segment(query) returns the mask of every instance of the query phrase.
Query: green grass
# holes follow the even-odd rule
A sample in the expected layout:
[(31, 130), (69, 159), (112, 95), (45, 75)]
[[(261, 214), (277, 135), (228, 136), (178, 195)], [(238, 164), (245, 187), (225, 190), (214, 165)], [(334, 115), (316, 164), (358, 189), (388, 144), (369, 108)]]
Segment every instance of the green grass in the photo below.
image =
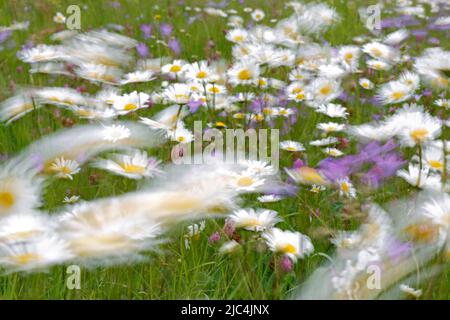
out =
[[(13, 274), (0, 276), (0, 298), (5, 299), (231, 299), (275, 299), (286, 298), (294, 287), (302, 283), (326, 258), (315, 254), (296, 263), (294, 272), (280, 276), (271, 268), (271, 253), (259, 253), (250, 246), (231, 256), (218, 255), (218, 246), (208, 244), (207, 237), (223, 226), (223, 219), (207, 220), (207, 226), (199, 240), (193, 241), (190, 250), (185, 249), (184, 236), (188, 222), (170, 231), (160, 253), (148, 254), (149, 260), (138, 264), (88, 269), (82, 268), (80, 290), (69, 290), (66, 286), (66, 266), (53, 267), (47, 273), (31, 274)], [(140, 1), (136, 0), (120, 1), (121, 9), (112, 8), (111, 1), (79, 0), (75, 3), (86, 7), (81, 16), (82, 30), (89, 30), (113, 23), (126, 25), (126, 34), (142, 41), (139, 24), (154, 22), (155, 15), (161, 15), (161, 21), (173, 24), (176, 37), (181, 40), (183, 58), (189, 60), (200, 59), (211, 53), (206, 50), (208, 40), (215, 41), (214, 51), (218, 51), (223, 58), (230, 59), (231, 47), (224, 37), (224, 20), (216, 17), (207, 17), (188, 26), (181, 6), (177, 6), (177, 1), (163, 0)], [(39, 0), (7, 0), (0, 3), (1, 25), (8, 25), (14, 21), (30, 20), (30, 30), (14, 32), (12, 36), (17, 47), (0, 51), (0, 102), (13, 94), (10, 88), (12, 82), (18, 86), (62, 86), (67, 83), (71, 88), (84, 83), (90, 93), (99, 88), (85, 81), (42, 75), (28, 75), (29, 66), (16, 59), (16, 50), (28, 40), (32, 40), (36, 43), (49, 43), (49, 35), (58, 29), (52, 18), (57, 11), (65, 12), (66, 7), (75, 1)], [(328, 191), (313, 195), (304, 187), (297, 196), (264, 207), (278, 211), (285, 221), (280, 224), (281, 229), (297, 230), (312, 237), (316, 252), (333, 253), (333, 247), (323, 234), (324, 222), (327, 229), (356, 228), (358, 221), (344, 219), (344, 211), (350, 204), (339, 199), (335, 192)], [(136, 183), (85, 166), (73, 181), (51, 181), (45, 192), (45, 209), (54, 212), (61, 206), (65, 195), (77, 194), (86, 200), (121, 194), (136, 188)], [(15, 154), (41, 136), (63, 128), (62, 118), (70, 118), (76, 123), (86, 122), (74, 118), (71, 113), (62, 110), (62, 117), (56, 120), (52, 107), (45, 107), (22, 118), (9, 126), (0, 125), (0, 154)], [(336, 1), (327, 1), (335, 6), (342, 17), (342, 21), (328, 31), (323, 37), (332, 45), (349, 44), (354, 36), (367, 33), (355, 10), (360, 4), (369, 5), (367, 1)], [(302, 107), (301, 114), (302, 118), (285, 138), (305, 142), (312, 139), (311, 134), (317, 123), (326, 119)], [(432, 288), (426, 282), (423, 287), (426, 299), (450, 299), (450, 272), (447, 264), (446, 271), (440, 275)], [(381, 203), (397, 198), (411, 191), (411, 187), (396, 178), (379, 190), (374, 198)], [(245, 1), (245, 6), (262, 8), (267, 14), (266, 21), (272, 18), (278, 19), (289, 14), (281, 0), (259, 1)], [(376, 110), (373, 106), (362, 103), (356, 91), (354, 104), (345, 106), (351, 111), (350, 123), (360, 123), (369, 121), (372, 113)], [(169, 55), (168, 49), (157, 44), (152, 40), (146, 42), (154, 56)], [(324, 156), (308, 148), (309, 161), (314, 165)], [(123, 91), (138, 89), (148, 92), (155, 90), (150, 85), (126, 86)], [(261, 206), (256, 200), (256, 196), (247, 196), (244, 205), (251, 208)], [(292, 165), (292, 158), (281, 152), (280, 167)], [(168, 147), (153, 152), (163, 159), (168, 159)], [(321, 220), (314, 218), (310, 221), (310, 216), (316, 208), (320, 209)], [(153, 115), (158, 108), (150, 110), (139, 111), (139, 115)], [(242, 6), (235, 0), (229, 8), (235, 8), (242, 12)], [(186, 1), (186, 5), (203, 5), (204, 1)], [(449, 39), (441, 38), (443, 47), (449, 49)], [(98, 182), (91, 184), (93, 174), (98, 177)], [(22, 72), (17, 71), (18, 66), (23, 68)], [(153, 8), (156, 3), (160, 9)]]

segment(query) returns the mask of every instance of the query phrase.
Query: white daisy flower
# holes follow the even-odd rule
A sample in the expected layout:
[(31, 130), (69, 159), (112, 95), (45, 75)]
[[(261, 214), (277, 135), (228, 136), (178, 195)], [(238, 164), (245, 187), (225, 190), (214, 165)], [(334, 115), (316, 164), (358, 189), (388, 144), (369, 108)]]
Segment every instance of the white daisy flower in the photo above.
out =
[(342, 89), (339, 82), (333, 79), (317, 78), (310, 83), (307, 90), (311, 95), (311, 99), (312, 98), (315, 104), (321, 104), (329, 102), (333, 100), (338, 97), (342, 93)]
[(235, 228), (242, 228), (246, 230), (259, 232), (268, 229), (272, 227), (282, 219), (277, 217), (278, 213), (276, 211), (264, 209), (259, 209), (255, 210), (250, 208), (248, 209), (242, 209), (234, 211), (232, 215), (228, 217), (234, 224)]
[(394, 104), (406, 101), (412, 97), (414, 93), (414, 89), (411, 86), (399, 81), (391, 81), (381, 86), (378, 92), (377, 97), (381, 100), (383, 104)]
[(188, 251), (190, 248), (191, 240), (193, 239), (198, 241), (199, 239), (200, 241), (200, 236), (201, 232), (205, 229), (206, 222), (204, 220), (199, 223), (195, 223), (187, 226), (188, 231), (187, 232), (184, 236), (185, 247)]
[(236, 43), (240, 43), (245, 42), (248, 38), (248, 32), (244, 29), (238, 28), (234, 28), (236, 29), (229, 30), (226, 35), (226, 39), (232, 42)]
[(450, 108), (450, 99), (438, 99), (433, 103), (436, 105), (440, 107), (446, 108), (446, 109)]
[(50, 170), (55, 173), (55, 176), (59, 178), (68, 179), (72, 180), (73, 179), (73, 175), (77, 174), (80, 170), (80, 168), (78, 162), (74, 160), (67, 160), (63, 157), (54, 160), (50, 167)]
[(123, 79), (120, 82), (120, 84), (125, 85), (125, 84), (143, 82), (147, 82), (151, 81), (155, 79), (154, 75), (151, 71), (145, 70), (147, 71), (143, 71), (137, 70), (137, 71), (125, 74)]
[(265, 239), (270, 250), (276, 253), (280, 253), (286, 255), (290, 258), (295, 262), (297, 259), (302, 258), (310, 254), (314, 251), (314, 248), (309, 237), (298, 232), (284, 231), (277, 228), (273, 228), (263, 233), (262, 237)]
[(174, 141), (181, 143), (189, 143), (193, 141), (194, 140), (194, 136), (192, 132), (184, 127), (184, 123), (180, 121), (177, 126), (176, 129), (171, 132), (171, 140)]
[(367, 90), (370, 90), (374, 88), (374, 84), (369, 79), (365, 78), (361, 78), (360, 80), (359, 78), (359, 82), (360, 86)]
[(18, 213), (6, 217), (1, 220), (0, 231), (0, 239), (3, 243), (28, 241), (38, 237), (45, 236), (51, 232), (54, 225), (48, 215), (42, 214), (31, 211), (28, 213)]
[(318, 129), (324, 131), (325, 133), (338, 132), (343, 131), (345, 128), (345, 126), (346, 125), (333, 122), (330, 122), (326, 123), (319, 123), (317, 126)]
[(170, 74), (178, 76), (183, 72), (183, 67), (186, 63), (185, 61), (181, 60), (174, 60), (173, 62), (162, 66), (161, 71), (164, 74)]
[(409, 32), (407, 29), (400, 29), (386, 35), (383, 41), (386, 44), (391, 46), (395, 46), (399, 44), (405, 40), (406, 39), (407, 39), (410, 33)]
[(332, 144), (336, 144), (339, 140), (337, 138), (333, 137), (328, 137), (323, 139), (317, 140), (315, 140), (310, 142), (310, 145), (315, 146), (327, 146)]
[(120, 140), (126, 139), (130, 137), (131, 133), (129, 129), (126, 127), (122, 125), (116, 125), (115, 124), (108, 126), (104, 126), (103, 133), (103, 139), (114, 143)]
[(367, 67), (374, 70), (381, 71), (386, 71), (391, 69), (392, 67), (392, 65), (382, 60), (371, 59), (366, 61)]
[(344, 153), (338, 149), (334, 148), (326, 148), (322, 150), (326, 155), (334, 157), (339, 157), (343, 155)]
[(316, 110), (314, 111), (327, 115), (328, 117), (335, 118), (346, 118), (348, 114), (346, 108), (339, 104), (329, 103), (327, 104), (323, 104), (314, 109)]
[(287, 140), (286, 141), (282, 141), (280, 144), (280, 148), (287, 151), (294, 152), (298, 152), (305, 151), (305, 150), (304, 146), (300, 143), (295, 141)]
[(258, 191), (265, 183), (265, 179), (247, 171), (244, 171), (240, 173), (231, 172), (224, 176), (228, 179), (230, 187), (234, 188), (236, 191), (251, 192)]
[(133, 153), (125, 154), (116, 154), (111, 157), (111, 159), (102, 159), (95, 162), (94, 166), (131, 179), (137, 179), (154, 177), (154, 176), (163, 172), (157, 168), (160, 163), (157, 159), (148, 157), (147, 152), (137, 150)]
[(345, 179), (338, 180), (337, 184), (338, 184), (339, 189), (339, 193), (342, 197), (343, 196), (350, 198), (355, 198), (356, 196), (356, 190), (351, 182), (348, 178), (343, 178)]
[(40, 269), (47, 268), (53, 265), (63, 263), (75, 257), (74, 255), (70, 250), (68, 242), (65, 241), (54, 236), (49, 235), (32, 240), (23, 242), (4, 243), (0, 244), (0, 264), (4, 265), (7, 269), (11, 269), (15, 271), (28, 271), (34, 269)]
[(61, 24), (65, 24), (66, 20), (66, 18), (61, 12), (57, 12), (55, 16), (53, 17), (53, 21), (56, 23)]
[(219, 252), (221, 254), (229, 254), (237, 251), (241, 246), (237, 241), (233, 240), (230, 241), (226, 242), (220, 247)]
[(187, 79), (194, 81), (204, 82), (208, 82), (209, 81), (212, 74), (211, 70), (210, 70), (206, 61), (201, 61), (199, 62), (195, 62), (191, 64), (187, 64), (183, 66), (183, 70)]
[(135, 91), (134, 92), (120, 96), (116, 97), (112, 107), (120, 114), (123, 115), (137, 110), (142, 108), (146, 106), (145, 104), (150, 98), (150, 96), (144, 93)]
[(227, 73), (229, 78), (229, 82), (234, 86), (241, 85), (254, 85), (259, 77), (260, 73), (260, 70), (258, 65), (250, 61), (242, 61), (235, 64), (229, 69)]
[(402, 169), (397, 171), (396, 176), (400, 177), (413, 186), (423, 189), (440, 190), (442, 185), (441, 180), (441, 175), (436, 173), (430, 173), (430, 169), (427, 167), (423, 167), (421, 171), (418, 165), (410, 163), (408, 167), (408, 171)]
[(272, 175), (276, 174), (277, 171), (275, 167), (274, 167), (268, 163), (263, 161), (253, 160), (247, 160), (242, 163), (246, 168), (245, 170), (250, 173), (251, 173), (262, 176)]
[(283, 199), (284, 198), (278, 195), (269, 194), (271, 195), (267, 195), (259, 196), (257, 199), (258, 201), (262, 203), (268, 203), (277, 202)]
[(400, 284), (399, 288), (400, 288), (401, 291), (406, 293), (409, 295), (414, 297), (415, 298), (420, 298), (420, 297), (422, 294), (422, 290), (418, 289), (417, 290), (405, 284)]
[(377, 42), (370, 42), (372, 43), (365, 44), (362, 49), (365, 53), (369, 54), (372, 58), (376, 59), (380, 59), (391, 63), (398, 61), (400, 57), (400, 53), (395, 49), (392, 47), (388, 46), (388, 45)]
[(258, 22), (264, 19), (265, 15), (265, 13), (260, 9), (255, 9), (251, 14), (251, 16), (254, 21)]
[(163, 94), (164, 97), (169, 101), (173, 103), (175, 103), (179, 105), (184, 105), (188, 103), (189, 103), (191, 96), (191, 91), (189, 86), (185, 84), (180, 83), (176, 83), (171, 85), (164, 89)]
[(70, 197), (69, 196), (65, 196), (63, 200), (63, 203), (69, 204), (73, 204), (79, 201), (80, 197), (81, 196), (75, 195), (74, 195)]

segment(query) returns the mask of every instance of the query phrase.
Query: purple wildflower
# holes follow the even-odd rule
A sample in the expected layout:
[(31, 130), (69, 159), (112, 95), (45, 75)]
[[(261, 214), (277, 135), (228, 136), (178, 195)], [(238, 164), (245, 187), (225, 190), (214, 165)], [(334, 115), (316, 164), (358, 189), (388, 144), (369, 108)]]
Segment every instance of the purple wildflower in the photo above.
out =
[(287, 272), (291, 272), (293, 269), (293, 263), (291, 259), (287, 256), (285, 256), (287, 255), (283, 256), (280, 262), (280, 266), (283, 271)]
[(140, 30), (142, 31), (144, 39), (147, 39), (151, 37), (152, 33), (152, 25), (148, 24), (143, 24), (140, 26)]
[(138, 43), (138, 45), (136, 47), (137, 52), (141, 58), (145, 58), (148, 57), (149, 53), (149, 50), (145, 43)]
[(170, 24), (164, 23), (163, 22), (160, 26), (160, 31), (162, 36), (166, 37), (170, 37), (172, 33), (173, 29), (173, 28)]
[(213, 233), (210, 237), (209, 236), (208, 243), (211, 244), (218, 242), (220, 240), (220, 236), (219, 232), (217, 232)]
[(178, 40), (174, 38), (173, 38), (168, 41), (168, 47), (171, 49), (175, 56), (179, 56), (181, 52), (181, 46)]

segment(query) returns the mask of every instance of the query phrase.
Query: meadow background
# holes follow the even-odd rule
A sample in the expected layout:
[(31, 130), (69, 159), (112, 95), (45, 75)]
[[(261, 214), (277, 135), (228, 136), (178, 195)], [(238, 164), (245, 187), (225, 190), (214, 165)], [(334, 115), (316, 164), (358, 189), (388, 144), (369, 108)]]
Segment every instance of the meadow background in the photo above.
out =
[[(174, 228), (161, 248), (163, 253), (149, 254), (149, 260), (139, 264), (81, 269), (81, 290), (69, 290), (66, 285), (66, 266), (54, 266), (48, 273), (30, 274), (18, 273), (0, 276), (0, 298), (5, 299), (280, 299), (288, 297), (292, 290), (302, 283), (326, 258), (316, 253), (331, 254), (334, 249), (328, 238), (331, 230), (356, 228), (359, 222), (346, 214), (349, 209), (333, 190), (314, 194), (302, 188), (296, 196), (263, 207), (277, 211), (284, 220), (278, 227), (299, 231), (310, 236), (315, 247), (315, 254), (296, 263), (293, 272), (286, 274), (274, 269), (270, 252), (259, 253), (249, 247), (234, 255), (219, 255), (217, 246), (208, 244), (208, 237), (223, 226), (223, 219), (208, 220), (205, 229), (197, 240), (192, 240), (190, 250), (185, 249), (184, 236), (188, 223)], [(2, 0), (0, 4), (0, 25), (9, 25), (15, 21), (30, 21), (29, 30), (13, 32), (12, 41), (0, 51), (0, 102), (12, 95), (14, 90), (22, 86), (85, 86), (88, 92), (94, 92), (97, 88), (84, 80), (27, 73), (29, 66), (17, 60), (16, 53), (28, 40), (34, 43), (51, 43), (48, 36), (66, 26), (53, 23), (53, 17), (58, 11), (65, 14), (68, 5), (76, 4), (81, 7), (81, 30), (90, 30), (110, 24), (125, 26), (123, 33), (147, 44), (153, 57), (172, 55), (169, 49), (158, 44), (155, 39), (143, 40), (139, 26), (144, 23), (171, 23), (174, 28), (173, 34), (180, 41), (182, 50), (180, 58), (192, 61), (218, 55), (227, 60), (231, 60), (231, 43), (224, 39), (226, 26), (223, 19), (206, 15), (190, 24), (184, 6), (206, 6), (208, 1), (134, 0), (123, 1), (75, 0)], [(136, 188), (136, 182), (113, 176), (103, 171), (84, 166), (81, 173), (75, 176), (73, 181), (59, 180), (51, 181), (44, 198), (45, 209), (53, 211), (62, 206), (63, 197), (77, 194), (85, 200), (120, 194)], [(62, 110), (57, 118), (52, 107), (37, 110), (8, 126), (0, 123), (0, 157), (14, 154), (40, 137), (64, 127), (85, 122), (74, 117), (70, 112)], [(352, 38), (358, 35), (369, 34), (357, 12), (358, 7), (377, 3), (375, 1), (324, 1), (336, 8), (342, 19), (322, 37), (332, 46), (352, 43)], [(247, 0), (242, 4), (236, 0), (232, 0), (226, 9), (234, 8), (250, 22), (250, 17), (241, 10), (245, 7), (259, 8), (266, 12), (265, 24), (271, 25), (268, 20), (284, 18), (292, 13), (284, 7), (286, 1), (276, 0), (257, 1)], [(327, 118), (303, 107), (298, 121), (284, 140), (309, 141), (318, 122)], [(450, 299), (450, 269), (447, 261), (447, 271), (421, 286), (425, 299)], [(355, 124), (370, 121), (374, 110), (372, 105), (361, 103), (357, 87), (348, 89), (355, 98), (352, 105), (346, 105), (350, 113), (349, 122)], [(383, 203), (406, 194), (413, 188), (400, 179), (392, 179), (373, 196), (373, 201)], [(148, 93), (152, 92), (152, 84), (125, 85), (123, 92), (141, 90)], [(437, 31), (430, 31), (430, 36), (440, 37), (442, 48), (449, 50), (450, 40)], [(141, 110), (130, 117), (150, 116), (162, 109), (159, 105), (151, 109)], [(421, 44), (409, 39), (412, 57), (424, 50)], [(168, 160), (169, 147), (152, 152), (157, 158)], [(248, 207), (261, 207), (255, 196), (247, 196), (244, 203)], [(291, 166), (293, 159), (281, 152), (280, 167)], [(310, 164), (315, 164), (324, 157), (308, 152)], [(393, 68), (392, 77), (398, 75)]]

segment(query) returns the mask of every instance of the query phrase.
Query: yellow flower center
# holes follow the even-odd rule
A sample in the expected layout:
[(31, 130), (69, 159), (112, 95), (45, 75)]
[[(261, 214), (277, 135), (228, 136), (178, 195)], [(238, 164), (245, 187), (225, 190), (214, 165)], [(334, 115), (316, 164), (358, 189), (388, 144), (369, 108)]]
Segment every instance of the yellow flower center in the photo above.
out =
[(273, 112), (271, 108), (264, 108), (263, 111), (264, 114), (269, 115), (273, 114)]
[(20, 254), (12, 257), (12, 260), (16, 263), (20, 265), (26, 265), (30, 263), (31, 262), (39, 260), (40, 258), (37, 254), (31, 253), (23, 253), (25, 254)]
[(264, 116), (262, 114), (258, 114), (255, 116), (255, 120), (258, 122), (262, 122), (264, 120)]
[(16, 113), (16, 114), (22, 112), (24, 112), (28, 110), (33, 109), (33, 105), (29, 103), (26, 103), (19, 107), (19, 108)]
[(92, 115), (93, 114), (90, 110), (82, 109), (78, 109), (76, 113), (80, 116), (83, 117), (87, 117)]
[(138, 106), (137, 105), (132, 103), (129, 103), (125, 105), (123, 109), (126, 111), (132, 111), (138, 109)]
[(297, 151), (297, 148), (292, 146), (289, 146), (285, 148), (287, 149), (285, 150), (289, 151), (294, 152), (292, 151)]
[(72, 171), (69, 167), (65, 166), (62, 166), (64, 167), (60, 167), (62, 168), (60, 169), (62, 173), (66, 174), (70, 174)]
[(110, 58), (102, 56), (97, 56), (99, 57), (95, 57), (94, 60), (95, 63), (98, 64), (109, 66), (117, 66), (119, 65), (117, 61), (113, 60)]
[(288, 253), (292, 254), (296, 253), (296, 247), (291, 244), (286, 244), (281, 247), (281, 251), (284, 253)]
[(443, 169), (443, 163), (437, 160), (429, 160), (428, 163), (432, 168), (440, 170)]
[(423, 128), (418, 128), (420, 129), (413, 130), (410, 134), (411, 137), (414, 141), (419, 142), (423, 140), (427, 137), (428, 133), (429, 133), (427, 129)]
[(348, 183), (344, 182), (342, 183), (341, 184), (341, 189), (346, 193), (348, 193), (350, 191), (350, 187), (349, 187)]
[(296, 95), (296, 99), (299, 100), (303, 100), (305, 97), (304, 93), (300, 93)]
[(394, 100), (398, 100), (402, 99), (405, 95), (405, 93), (401, 91), (396, 91), (392, 93), (391, 96)]
[(266, 81), (263, 79), (259, 79), (258, 81), (258, 85), (261, 87), (265, 86), (266, 85)]
[(330, 94), (332, 89), (330, 85), (326, 85), (319, 90), (320, 94), (325, 95), (326, 95)]
[(170, 69), (170, 72), (176, 73), (181, 71), (182, 67), (181, 69), (181, 66), (177, 65), (172, 65)]
[(345, 60), (348, 61), (352, 59), (353, 58), (353, 54), (351, 53), (346, 53), (344, 57)]
[(242, 187), (246, 187), (251, 186), (254, 182), (253, 178), (246, 176), (238, 179), (238, 183), (237, 181), (238, 186)]
[(238, 74), (238, 76), (239, 80), (243, 81), (250, 80), (251, 78), (251, 72), (249, 70), (245, 69), (243, 70), (241, 70)]
[(237, 42), (239, 42), (243, 40), (243, 36), (239, 35), (238, 35), (234, 37), (234, 40)]
[(304, 181), (314, 184), (324, 184), (325, 182), (321, 175), (313, 168), (307, 167), (302, 167), (298, 169), (300, 174)]
[(137, 165), (135, 165), (127, 163), (122, 163), (124, 164), (120, 164), (120, 165), (126, 173), (135, 173), (140, 174), (144, 173), (145, 169), (145, 167)]
[(181, 142), (185, 141), (185, 137), (184, 136), (180, 136), (176, 139), (180, 142)]
[(218, 121), (220, 122), (216, 122), (215, 126), (216, 124), (216, 127), (226, 127), (226, 124), (222, 122)]
[(372, 48), (372, 50), (371, 50), (373, 55), (377, 57), (380, 57), (382, 54), (381, 50), (377, 48)]
[(189, 96), (188, 96), (184, 94), (176, 94), (175, 97), (177, 100), (184, 100), (189, 99)]
[(251, 219), (246, 219), (243, 223), (244, 228), (246, 226), (259, 226), (260, 224), (259, 220), (255, 218), (249, 218)]
[(199, 71), (196, 76), (196, 77), (200, 79), (204, 79), (207, 75), (208, 74), (204, 71)]
[(52, 96), (54, 97), (49, 97), (49, 100), (55, 102), (60, 102), (60, 99), (58, 97)]
[(332, 156), (337, 156), (338, 154), (339, 153), (335, 150), (330, 150), (329, 149), (328, 154)]
[(437, 80), (438, 85), (442, 86), (444, 87), (449, 85), (449, 80), (447, 78), (443, 77), (439, 77)]
[(404, 229), (404, 233), (405, 232), (411, 237), (413, 241), (418, 242), (429, 242), (433, 240), (437, 236), (438, 230), (437, 226), (433, 225), (429, 223), (419, 223), (418, 221), (418, 223), (410, 225)]
[(215, 86), (212, 87), (208, 90), (212, 93), (216, 94), (220, 92), (220, 89)]
[(15, 201), (14, 195), (9, 192), (4, 192), (0, 193), (0, 206), (4, 207), (5, 208), (9, 208), (13, 206)]
[(10, 234), (7, 236), (8, 240), (15, 240), (13, 241), (21, 240), (25, 240), (37, 234), (38, 232), (35, 230), (28, 230), (30, 231), (25, 231), (17, 232)]

